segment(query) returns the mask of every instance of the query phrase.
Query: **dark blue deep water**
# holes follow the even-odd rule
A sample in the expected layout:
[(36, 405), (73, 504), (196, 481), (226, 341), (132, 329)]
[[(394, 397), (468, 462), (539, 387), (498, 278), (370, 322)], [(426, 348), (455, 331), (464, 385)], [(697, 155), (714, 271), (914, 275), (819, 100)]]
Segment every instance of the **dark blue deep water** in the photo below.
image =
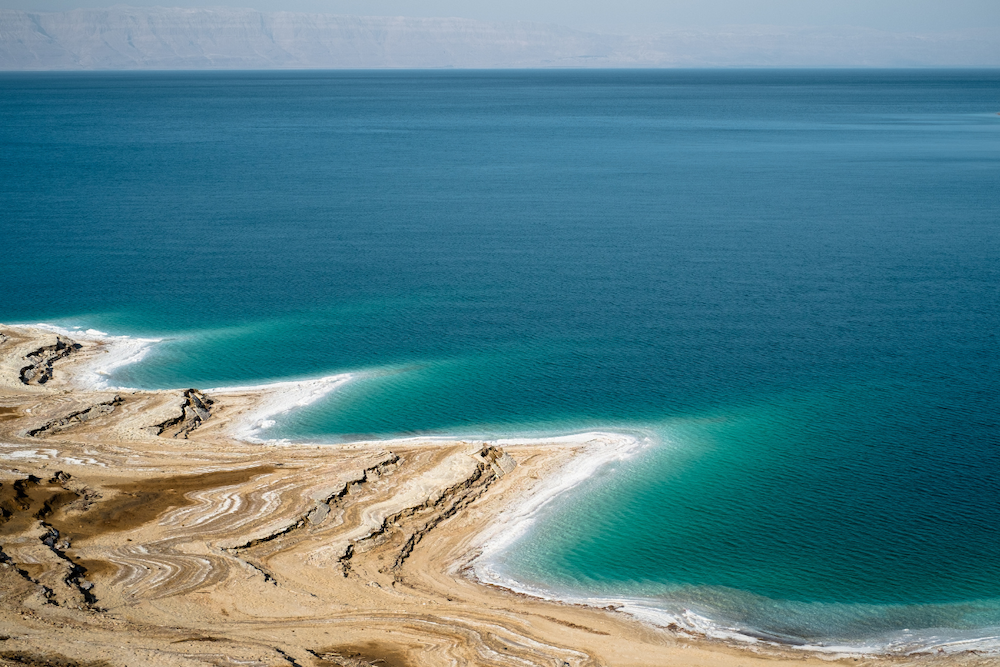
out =
[(501, 561), (503, 570), (526, 584), (577, 596), (639, 598), (664, 611), (693, 611), (724, 625), (805, 642), (882, 645), (994, 636), (1000, 623), (1000, 71), (538, 71), (75, 74), (0, 74), (0, 322), (51, 322), (166, 338), (142, 363), (120, 369), (116, 381), (133, 387), (214, 386), (360, 370), (373, 372), (275, 426), (274, 435), (333, 442), (361, 435), (564, 433), (598, 428), (642, 434), (655, 444), (558, 499)]

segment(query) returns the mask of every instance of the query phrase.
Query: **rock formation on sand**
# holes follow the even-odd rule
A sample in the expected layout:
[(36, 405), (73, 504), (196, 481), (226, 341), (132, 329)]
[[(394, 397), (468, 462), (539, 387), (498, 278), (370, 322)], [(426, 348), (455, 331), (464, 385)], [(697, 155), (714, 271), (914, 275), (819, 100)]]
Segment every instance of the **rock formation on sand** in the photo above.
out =
[(19, 374), (20, 380), (24, 385), (35, 384), (45, 384), (52, 376), (54, 362), (66, 357), (79, 348), (79, 344), (69, 342), (57, 336), (55, 342), (41, 347), (25, 355), (24, 360), (29, 363), (22, 367)]
[(187, 439), (190, 433), (211, 416), (211, 407), (214, 401), (195, 388), (184, 390), (183, 395), (184, 400), (180, 407), (180, 415), (151, 426), (150, 430), (156, 435), (161, 435), (167, 437)]
[[(330, 446), (245, 443), (228, 436), (228, 430), (259, 408), (262, 390), (97, 391), (74, 385), (74, 372), (105, 353), (102, 341), (77, 342), (27, 327), (3, 327), (0, 336), (0, 665), (258, 665), (418, 667), (444, 665), (548, 666), (649, 665), (756, 667), (775, 662), (829, 666), (830, 662), (760, 645), (750, 650), (707, 640), (681, 630), (644, 625), (621, 612), (545, 601), (477, 582), (472, 568), (487, 531), (503, 531), (508, 511), (544, 489), (557, 470), (586, 452), (587, 441), (495, 443), (409, 439)], [(989, 661), (970, 655), (944, 659), (952, 664), (986, 665)], [(931, 656), (892, 660), (892, 665), (940, 662)], [(42, 369), (23, 376), (23, 368)]]

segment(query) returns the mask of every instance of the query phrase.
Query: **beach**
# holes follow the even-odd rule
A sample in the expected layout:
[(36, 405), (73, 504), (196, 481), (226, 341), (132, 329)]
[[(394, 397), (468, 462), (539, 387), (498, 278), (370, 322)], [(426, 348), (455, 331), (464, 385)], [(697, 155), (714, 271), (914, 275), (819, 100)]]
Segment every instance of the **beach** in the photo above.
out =
[(990, 664), (993, 659), (966, 652), (886, 657), (818, 654), (765, 642), (724, 642), (677, 626), (643, 622), (616, 607), (600, 608), (532, 597), (490, 581), (488, 555), (516, 536), (538, 507), (606, 463), (638, 446), (634, 438), (607, 433), (491, 442), (423, 438), (325, 445), (253, 439), (254, 426), (349, 382), (348, 376), (253, 387), (135, 391), (102, 386), (100, 369), (138, 355), (136, 341), (23, 326), (1, 326), (0, 335), (0, 498), (4, 511), (1, 527), (0, 663), (82, 665), (572, 665), (693, 665), (730, 667), (792, 662), (799, 664)]

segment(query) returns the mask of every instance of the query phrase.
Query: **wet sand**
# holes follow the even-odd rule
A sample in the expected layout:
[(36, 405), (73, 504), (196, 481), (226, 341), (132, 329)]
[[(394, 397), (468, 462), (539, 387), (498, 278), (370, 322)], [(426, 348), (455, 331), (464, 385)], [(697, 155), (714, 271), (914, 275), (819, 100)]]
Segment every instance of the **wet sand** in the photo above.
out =
[(884, 657), (815, 655), (769, 644), (731, 645), (679, 630), (643, 624), (621, 612), (546, 601), (476, 581), (474, 563), (488, 534), (496, 534), (527, 497), (543, 494), (565, 468), (589, 455), (592, 444), (582, 440), (478, 442), (409, 439), (330, 446), (244, 442), (233, 437), (281, 390), (237, 388), (201, 392), (108, 390), (82, 387), (78, 376), (108, 353), (100, 340), (69, 340), (42, 329), (0, 326), (0, 665), (260, 665), (421, 667), (425, 665), (675, 666), (748, 667), (776, 664), (997, 664), (995, 659), (973, 655)]

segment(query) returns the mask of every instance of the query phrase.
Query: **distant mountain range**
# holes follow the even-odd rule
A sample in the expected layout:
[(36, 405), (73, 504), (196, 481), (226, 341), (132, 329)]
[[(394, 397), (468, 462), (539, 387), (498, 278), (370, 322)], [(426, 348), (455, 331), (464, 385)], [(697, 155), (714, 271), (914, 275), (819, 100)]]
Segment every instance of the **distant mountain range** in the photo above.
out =
[(536, 23), (497, 23), (455, 18), (369, 17), (227, 9), (138, 8), (120, 7), (105, 9), (84, 9), (62, 12), (0, 11), (0, 70), (147, 69), (474, 68), (599, 67), (1000, 67), (1000, 30), (928, 34), (893, 33), (857, 28), (830, 29), (742, 26), (719, 32), (677, 31), (651, 36), (601, 34)]

